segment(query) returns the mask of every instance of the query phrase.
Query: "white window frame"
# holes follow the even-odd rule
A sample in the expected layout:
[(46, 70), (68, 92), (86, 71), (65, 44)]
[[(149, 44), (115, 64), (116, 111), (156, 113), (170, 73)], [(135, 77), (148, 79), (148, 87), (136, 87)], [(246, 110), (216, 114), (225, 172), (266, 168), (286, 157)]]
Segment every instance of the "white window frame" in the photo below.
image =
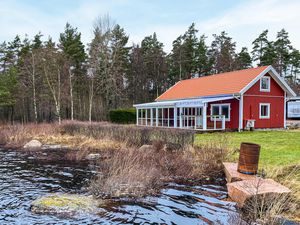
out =
[[(214, 120), (212, 112), (213, 113), (212, 107), (213, 109), (213, 106), (218, 106), (219, 108), (219, 113), (221, 113), (220, 115), (222, 115), (221, 108), (222, 110), (222, 106), (228, 106), (228, 118), (225, 117), (225, 121), (230, 121), (231, 115), (231, 104), (229, 103), (223, 103), (219, 104), (211, 104), (210, 113), (211, 117), (210, 118), (211, 121), (215, 121)], [(218, 121), (222, 121), (223, 120), (219, 118), (215, 119)]]
[[(270, 92), (271, 79), (272, 78), (268, 76), (264, 76), (260, 78), (260, 91), (263, 92)], [(267, 79), (268, 89), (263, 89), (262, 86), (262, 81), (263, 79)]]
[[(259, 106), (259, 118), (262, 119), (270, 119), (270, 112), (271, 108), (270, 107), (270, 103), (260, 103)], [(267, 106), (268, 108), (268, 115), (266, 116), (262, 116), (261, 113), (261, 107), (263, 106)]]

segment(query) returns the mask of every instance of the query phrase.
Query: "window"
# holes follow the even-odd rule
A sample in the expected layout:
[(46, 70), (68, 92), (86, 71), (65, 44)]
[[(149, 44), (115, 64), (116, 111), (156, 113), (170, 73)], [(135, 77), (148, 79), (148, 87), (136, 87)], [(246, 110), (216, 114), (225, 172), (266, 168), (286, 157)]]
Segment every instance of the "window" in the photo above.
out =
[(261, 103), (260, 106), (260, 114), (259, 118), (262, 119), (269, 119), (270, 117), (270, 104), (268, 103)]
[(260, 91), (269, 92), (270, 90), (270, 77), (265, 76), (261, 78), (260, 81)]
[[(230, 104), (212, 104), (211, 107), (211, 116), (213, 116), (225, 115), (225, 117), (226, 121), (230, 121)], [(211, 118), (211, 120), (215, 120), (212, 117)], [(217, 120), (222, 120), (219, 118), (217, 118)]]

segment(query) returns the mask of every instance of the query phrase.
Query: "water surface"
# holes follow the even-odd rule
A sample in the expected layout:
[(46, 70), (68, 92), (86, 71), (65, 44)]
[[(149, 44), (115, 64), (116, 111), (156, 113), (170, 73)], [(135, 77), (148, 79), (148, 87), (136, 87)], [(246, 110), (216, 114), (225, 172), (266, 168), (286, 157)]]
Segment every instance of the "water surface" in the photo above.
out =
[(227, 194), (225, 187), (211, 184), (190, 187), (190, 186), (171, 184), (166, 188), (162, 190), (159, 196), (140, 199), (136, 201), (121, 200), (115, 203), (102, 208), (97, 215), (80, 215), (70, 218), (66, 218), (49, 215), (43, 215), (35, 214), (30, 211), (30, 205), (32, 201), (39, 197), (55, 193), (76, 193), (87, 194), (87, 188), (90, 178), (96, 173), (89, 166), (76, 163), (42, 164), (37, 163), (24, 153), (17, 151), (8, 151), (0, 150), (0, 224), (130, 224), (134, 223), (147, 224), (159, 223), (170, 224), (232, 224), (237, 216), (235, 203), (225, 201)]

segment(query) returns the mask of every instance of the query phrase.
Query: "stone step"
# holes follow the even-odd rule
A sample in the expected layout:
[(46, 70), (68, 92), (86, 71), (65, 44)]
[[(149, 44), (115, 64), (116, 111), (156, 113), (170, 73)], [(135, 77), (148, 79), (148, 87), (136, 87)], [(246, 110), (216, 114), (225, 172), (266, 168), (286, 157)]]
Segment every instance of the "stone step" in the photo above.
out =
[(224, 162), (223, 161), (224, 170), (226, 177), (226, 179), (228, 183), (245, 180), (250, 180), (258, 178), (254, 175), (251, 175), (243, 174), (237, 171), (238, 165), (238, 163)]
[(240, 181), (229, 183), (227, 184), (228, 194), (231, 199), (236, 202), (237, 202), (238, 206), (242, 208), (246, 203), (249, 199), (250, 200), (255, 197), (256, 198), (264, 199), (264, 201), (275, 199), (277, 197), (283, 194), (288, 194), (292, 191), (286, 187), (278, 183), (271, 179), (256, 178), (254, 179), (247, 179)]

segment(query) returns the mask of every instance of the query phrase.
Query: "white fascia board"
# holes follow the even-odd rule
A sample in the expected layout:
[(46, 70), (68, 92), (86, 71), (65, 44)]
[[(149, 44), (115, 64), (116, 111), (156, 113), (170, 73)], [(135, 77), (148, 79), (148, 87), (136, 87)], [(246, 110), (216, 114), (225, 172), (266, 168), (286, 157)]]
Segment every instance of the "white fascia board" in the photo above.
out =
[(254, 79), (246, 86), (240, 91), (241, 96), (242, 95), (247, 91), (266, 74), (267, 74), (269, 71), (271, 76), (281, 87), (281, 88), (285, 90), (291, 96), (296, 96), (295, 92), (294, 92), (284, 80), (276, 71), (272, 66), (269, 66), (263, 71)]
[(257, 76), (248, 84), (240, 91), (241, 96), (242, 95), (247, 91), (258, 81), (259, 81), (261, 77), (263, 77), (266, 73), (270, 71), (271, 67), (272, 66), (269, 66), (264, 70)]
[(279, 75), (275, 69), (271, 66), (271, 76), (272, 74), (275, 76), (272, 76), (283, 89), (288, 93), (290, 94), (288, 95), (295, 97), (296, 95), (296, 94), (289, 86), (284, 79), (284, 78)]

